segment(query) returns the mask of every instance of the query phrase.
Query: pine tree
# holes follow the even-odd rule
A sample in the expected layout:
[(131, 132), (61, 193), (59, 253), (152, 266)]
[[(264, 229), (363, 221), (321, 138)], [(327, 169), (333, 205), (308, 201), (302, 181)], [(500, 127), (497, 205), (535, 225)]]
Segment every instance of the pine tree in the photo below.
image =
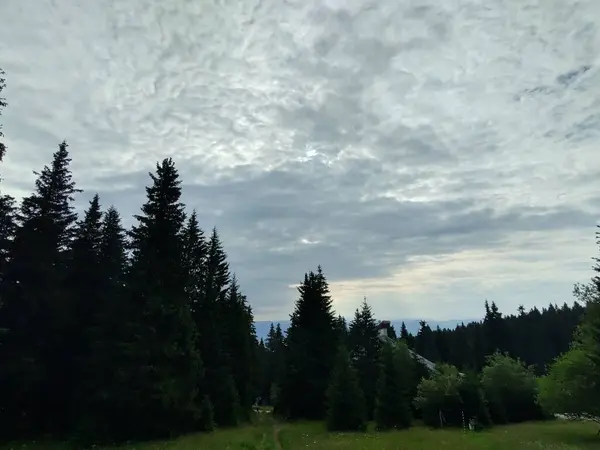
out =
[(69, 329), (71, 320), (66, 289), (66, 270), (67, 256), (76, 217), (72, 203), (74, 194), (78, 192), (72, 179), (67, 143), (63, 142), (53, 156), (52, 165), (44, 167), (37, 177), (35, 193), (23, 199), (19, 213), (19, 226), (12, 244), (2, 286), (2, 298), (3, 306), (0, 321), (0, 329), (7, 329), (0, 349), (2, 361), (9, 361), (3, 366), (0, 396), (6, 416), (0, 422), (12, 433), (26, 432), (65, 431), (68, 424), (68, 397), (71, 389), (63, 371), (67, 367), (70, 356), (65, 351), (69, 344), (65, 330)]
[[(3, 291), (2, 286), (9, 259), (9, 251), (13, 241), (16, 228), (16, 209), (14, 199), (7, 195), (0, 195), (0, 315), (2, 314), (3, 300)], [(0, 347), (2, 344), (3, 335), (9, 330), (0, 326)], [(2, 323), (0, 318), (0, 324)], [(0, 405), (1, 408), (1, 400)], [(1, 413), (0, 418), (1, 421)]]
[(491, 355), (497, 351), (502, 352), (508, 351), (509, 347), (507, 342), (506, 325), (500, 312), (495, 302), (492, 302), (490, 307), (486, 299), (485, 304), (485, 310), (486, 312), (483, 325), (486, 339), (485, 339), (487, 346), (486, 354)]
[(271, 405), (275, 405), (277, 398), (277, 393), (279, 392), (285, 368), (285, 346), (283, 334), (279, 323), (275, 326), (271, 323), (267, 338), (265, 345), (267, 351), (266, 370), (266, 378), (265, 395)]
[(298, 288), (300, 296), (296, 302), (286, 340), (286, 355), (285, 374), (282, 381), (281, 392), (275, 409), (279, 414), (293, 418), (322, 419), (325, 415), (325, 394), (338, 345), (339, 334), (335, 316), (332, 310), (332, 303), (326, 278), (319, 266), (317, 273), (311, 272), (305, 274), (304, 281)]
[(197, 216), (197, 212), (193, 210), (186, 223), (183, 233), (183, 256), (187, 277), (186, 290), (191, 302), (193, 311), (201, 307), (204, 294), (206, 271), (206, 262), (208, 254), (207, 243), (202, 229), (200, 228)]
[(98, 305), (104, 301), (103, 283), (100, 270), (100, 256), (102, 233), (102, 214), (97, 193), (90, 202), (89, 208), (85, 211), (83, 220), (78, 223), (68, 264), (67, 281), (70, 291), (69, 308), (71, 317), (70, 326), (65, 332), (69, 334), (67, 341), (69, 347), (64, 349), (70, 356), (69, 364), (65, 369), (65, 377), (69, 380), (69, 384), (74, 387), (71, 398), (65, 400), (71, 404), (74, 409), (73, 418), (80, 417), (86, 400), (77, 382), (84, 380), (84, 365), (92, 350), (88, 337), (89, 330), (93, 325), (93, 314)]
[(73, 204), (75, 194), (83, 192), (75, 187), (70, 167), (71, 160), (65, 140), (59, 146), (58, 151), (54, 152), (51, 167), (45, 166), (41, 172), (34, 172), (38, 177), (35, 182), (36, 188), (36, 193), (23, 199), (20, 208), (19, 221), (23, 232), (49, 233), (53, 238), (47, 246), (60, 252), (66, 252), (70, 247), (73, 239), (77, 217)]
[(409, 334), (406, 326), (404, 322), (402, 322), (401, 327), (400, 338), (404, 340), (404, 341), (408, 343), (409, 338)]
[[(6, 86), (5, 78), (2, 76), (6, 73), (0, 68), (0, 95)], [(0, 162), (2, 161), (6, 151), (6, 147), (4, 143), (0, 141)], [(0, 117), (2, 114), (2, 110), (7, 106), (6, 99), (0, 96)], [(2, 124), (0, 124), (0, 138), (4, 137), (2, 130)]]
[(413, 373), (412, 358), (405, 343), (388, 344), (382, 347), (377, 388), (377, 394), (374, 418), (378, 430), (386, 430), (392, 428), (406, 428), (410, 426), (411, 420), (411, 413), (409, 393), (411, 384), (414, 378)]
[(393, 325), (390, 325), (388, 329), (388, 337), (394, 341), (398, 339), (397, 333)]
[[(196, 346), (202, 355), (202, 349), (206, 352), (208, 348), (202, 346), (202, 328), (208, 324), (204, 315), (208, 247), (203, 230), (199, 227), (197, 213), (194, 209), (187, 221), (183, 231), (183, 258), (186, 277), (185, 289), (190, 303), (192, 318), (197, 329), (196, 338)], [(209, 357), (203, 358), (204, 372), (198, 377), (197, 384), (198, 393), (197, 400), (201, 419), (198, 424), (198, 429), (205, 430), (211, 430), (214, 426), (214, 408), (210, 396), (210, 391), (207, 379), (207, 364)]]
[(448, 357), (447, 362), (450, 361), (455, 366), (460, 369), (466, 369), (469, 365), (469, 357), (473, 352), (468, 339), (466, 327), (462, 323), (456, 327), (454, 331), (449, 332), (442, 338), (447, 341), (448, 349)]
[[(16, 216), (17, 210), (15, 200), (11, 196), (0, 194), (0, 284), (4, 278), (7, 267), (10, 249), (14, 238), (17, 226), (16, 221)], [(1, 297), (0, 299), (0, 309), (2, 304)]]
[[(596, 264), (594, 265), (593, 269), (596, 274), (592, 279), (592, 282), (596, 289), (595, 290), (596, 298), (600, 297), (600, 257), (595, 257), (594, 260)], [(596, 242), (600, 249), (600, 231), (597, 231), (596, 234)], [(597, 228), (600, 230), (600, 225), (597, 225)]]
[(428, 359), (434, 362), (439, 361), (440, 359), (439, 351), (435, 341), (433, 332), (429, 326), (426, 321), (419, 321), (420, 327), (415, 340), (415, 351), (419, 354)]
[(264, 405), (269, 404), (269, 388), (270, 384), (268, 380), (269, 357), (269, 353), (262, 337), (256, 341), (255, 355), (254, 359), (255, 365), (254, 371), (255, 375), (255, 383), (253, 387), (254, 388), (255, 404), (260, 405)]
[(338, 316), (336, 320), (336, 326), (338, 330), (339, 337), (339, 341), (345, 345), (346, 345), (347, 340), (348, 336), (348, 326), (346, 320), (343, 316), (339, 315)]
[(103, 275), (103, 279), (106, 284), (105, 289), (108, 289), (109, 294), (113, 294), (122, 291), (125, 278), (125, 273), (127, 266), (127, 259), (126, 250), (127, 244), (125, 228), (122, 225), (120, 214), (113, 205), (105, 213), (102, 221), (100, 251), (100, 269)]
[(132, 243), (132, 260), (127, 288), (128, 322), (126, 326), (127, 340), (124, 344), (126, 362), (120, 373), (122, 386), (127, 388), (126, 396), (123, 400), (123, 411), (127, 418), (123, 425), (123, 435), (141, 438), (164, 436), (193, 429), (201, 418), (198, 406), (198, 380), (202, 375), (202, 362), (195, 344), (196, 333), (191, 314), (191, 304), (186, 291), (187, 275), (183, 255), (182, 231), (185, 219), (184, 206), (180, 201), (181, 191), (179, 176), (172, 159), (166, 159), (156, 166), (156, 174), (150, 174), (152, 185), (146, 188), (147, 200), (142, 207), (142, 214), (135, 216), (137, 223), (130, 232)]
[(231, 277), (226, 255), (217, 229), (213, 228), (207, 247), (203, 293), (194, 312), (194, 317), (198, 332), (198, 346), (205, 357), (206, 377), (206, 384), (213, 407), (215, 423), (219, 426), (232, 426), (237, 424), (240, 418), (240, 399), (232, 369), (232, 360), (231, 349), (227, 348), (228, 323), (225, 316), (227, 296), (229, 290)]
[[(100, 226), (100, 238), (98, 243), (97, 286), (101, 298), (91, 304), (84, 338), (87, 344), (87, 352), (81, 364), (77, 416), (75, 427), (77, 436), (85, 442), (97, 442), (126, 434), (128, 419), (121, 408), (121, 401), (127, 398), (127, 393), (120, 381), (118, 373), (122, 370), (121, 360), (124, 355), (121, 345), (126, 339), (126, 324), (129, 319), (125, 293), (125, 275), (127, 266), (126, 249), (126, 235), (118, 211), (111, 205), (103, 216)], [(96, 227), (91, 227), (95, 234)]]
[(367, 422), (366, 420), (364, 396), (360, 388), (356, 371), (352, 365), (349, 354), (344, 345), (340, 345), (330, 379), (326, 394), (327, 413), (326, 422), (328, 430), (333, 431), (365, 431)]
[(355, 315), (349, 326), (348, 341), (350, 353), (354, 366), (358, 372), (359, 381), (361, 389), (364, 394), (367, 418), (372, 419), (375, 403), (377, 376), (378, 372), (377, 365), (377, 360), (381, 345), (378, 336), (378, 326), (371, 309), (365, 298), (360, 308), (355, 311)]
[(240, 288), (234, 273), (231, 280), (228, 293), (224, 301), (222, 317), (228, 322), (224, 338), (225, 349), (230, 356), (232, 374), (239, 397), (241, 413), (247, 420), (254, 400), (252, 387), (254, 380), (254, 349), (256, 337), (252, 312), (245, 296), (240, 292)]
[[(0, 284), (4, 276), (8, 259), (8, 254), (16, 228), (16, 209), (14, 197), (0, 193)], [(0, 140), (0, 162), (2, 161), (6, 151), (5, 145)], [(0, 94), (5, 86), (5, 79), (1, 76), (5, 73), (0, 68)], [(0, 96), (0, 116), (3, 108), (7, 106), (5, 99)], [(3, 138), (2, 125), (0, 122), (0, 138)], [(0, 309), (2, 305), (2, 300), (0, 296)]]

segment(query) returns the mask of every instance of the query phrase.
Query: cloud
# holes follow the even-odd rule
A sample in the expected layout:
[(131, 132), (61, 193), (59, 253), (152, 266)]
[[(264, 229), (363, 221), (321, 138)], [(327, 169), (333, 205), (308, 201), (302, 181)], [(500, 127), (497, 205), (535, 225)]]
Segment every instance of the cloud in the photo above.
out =
[(600, 32), (591, 17), (600, 16), (600, 5), (592, 0), (580, 1), (395, 1), (338, 0), (221, 2), (116, 0), (101, 2), (6, 0), (0, 10), (8, 19), (0, 32), (0, 52), (7, 79), (6, 97), (10, 103), (2, 118), (9, 152), (5, 161), (3, 189), (18, 196), (28, 193), (34, 180), (30, 171), (45, 164), (58, 142), (66, 137), (71, 145), (75, 174), (87, 197), (98, 190), (105, 205), (114, 203), (127, 218), (138, 211), (155, 161), (172, 155), (184, 179), (186, 205), (197, 210), (205, 228), (219, 227), (235, 270), (260, 319), (282, 319), (290, 312), (296, 295), (293, 285), (320, 263), (329, 278), (337, 310), (348, 316), (366, 294), (379, 316), (441, 319), (479, 316), (484, 298), (496, 301), (502, 310), (570, 300), (571, 284), (587, 279), (594, 249), (593, 228), (600, 214), (597, 151), (600, 96)]

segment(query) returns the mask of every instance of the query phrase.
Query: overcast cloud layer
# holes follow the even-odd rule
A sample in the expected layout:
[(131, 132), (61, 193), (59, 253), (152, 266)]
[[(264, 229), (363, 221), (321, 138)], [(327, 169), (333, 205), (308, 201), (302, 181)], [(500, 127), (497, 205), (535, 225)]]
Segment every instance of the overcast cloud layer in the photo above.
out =
[(528, 306), (570, 302), (572, 283), (590, 278), (591, 256), (595, 255), (594, 227), (600, 215), (600, 2), (596, 0), (218, 0), (78, 0), (1, 0), (0, 65), (6, 72), (8, 105), (2, 118), (9, 153), (3, 168), (3, 189), (19, 197), (31, 191), (34, 178), (30, 170), (43, 167), (62, 138), (69, 140), (77, 182), (84, 190), (82, 205), (98, 190), (105, 206), (114, 203), (129, 223), (140, 207), (154, 162), (172, 155), (181, 170), (187, 206), (197, 208), (204, 228), (219, 227), (234, 269), (260, 320), (288, 318), (302, 274), (321, 263), (330, 281), (337, 311), (349, 316), (366, 295), (379, 317), (440, 319), (481, 317), (484, 299), (495, 300), (503, 312), (514, 312), (520, 303)]

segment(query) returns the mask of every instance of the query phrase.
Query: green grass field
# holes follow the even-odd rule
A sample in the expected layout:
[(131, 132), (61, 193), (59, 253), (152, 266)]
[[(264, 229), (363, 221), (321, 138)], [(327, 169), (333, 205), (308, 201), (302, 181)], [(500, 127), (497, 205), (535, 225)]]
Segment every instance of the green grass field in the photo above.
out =
[[(557, 421), (541, 423), (529, 423), (499, 427), (479, 433), (465, 433), (460, 430), (432, 430), (421, 427), (415, 427), (405, 431), (379, 433), (372, 431), (365, 433), (328, 433), (321, 423), (275, 424), (270, 417), (266, 416), (257, 421), (256, 425), (227, 430), (220, 430), (210, 434), (191, 435), (167, 442), (148, 443), (119, 447), (119, 450), (280, 450), (320, 449), (361, 450), (423, 450), (427, 449), (472, 450), (600, 450), (600, 437), (596, 435), (599, 426), (592, 423)], [(69, 450), (77, 448), (66, 444), (29, 443), (2, 447), (1, 450)]]

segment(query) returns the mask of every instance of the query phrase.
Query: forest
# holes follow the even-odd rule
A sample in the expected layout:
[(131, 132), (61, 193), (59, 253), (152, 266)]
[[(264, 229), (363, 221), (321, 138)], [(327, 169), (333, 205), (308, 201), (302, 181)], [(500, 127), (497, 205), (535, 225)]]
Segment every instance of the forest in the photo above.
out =
[[(478, 427), (552, 418), (556, 413), (597, 420), (600, 415), (600, 262), (597, 258), (590, 284), (574, 286), (575, 301), (503, 315), (494, 301), (482, 301), (483, 320), (448, 329), (431, 329), (424, 321), (415, 336), (402, 329), (389, 331), (389, 342), (378, 338), (378, 321), (365, 300), (349, 321), (335, 313), (324, 269), (319, 266), (299, 275), (298, 296), (286, 333), (275, 323), (264, 341), (256, 336), (251, 305), (238, 281), (217, 228), (199, 221), (200, 214), (181, 203), (182, 183), (173, 159), (160, 160), (149, 175), (145, 199), (129, 230), (123, 226), (121, 214), (96, 194), (81, 192), (73, 177), (68, 144), (62, 141), (38, 173), (32, 193), (18, 201), (7, 194), (0, 195), (0, 441), (49, 436), (83, 443), (113, 443), (164, 438), (248, 423), (256, 405), (269, 405), (280, 420), (324, 420), (329, 430), (364, 430), (369, 420), (380, 430), (408, 428), (416, 419), (432, 427), (462, 427), (468, 422)], [(411, 350), (438, 364), (432, 373), (415, 359)], [(87, 196), (89, 204), (80, 217), (74, 207), (77, 196)], [(8, 149), (2, 143), (0, 157)]]

